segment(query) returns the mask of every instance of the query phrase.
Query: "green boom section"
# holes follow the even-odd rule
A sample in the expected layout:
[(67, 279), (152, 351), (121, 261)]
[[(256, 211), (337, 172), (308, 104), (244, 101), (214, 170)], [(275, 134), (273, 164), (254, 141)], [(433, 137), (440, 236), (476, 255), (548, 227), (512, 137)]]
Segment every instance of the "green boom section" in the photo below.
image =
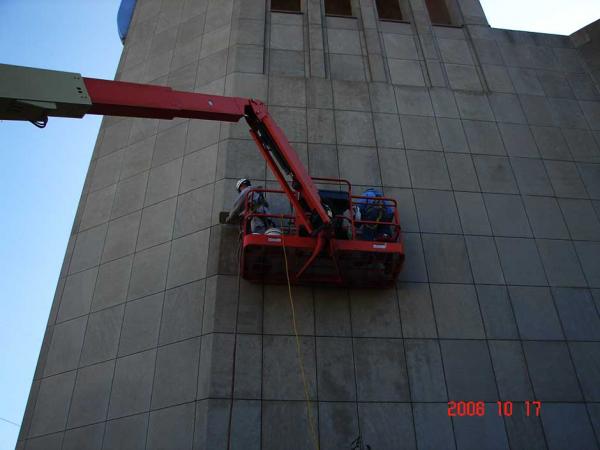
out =
[(44, 121), (48, 116), (82, 118), (92, 105), (82, 77), (79, 73), (66, 72), (0, 64), (0, 120), (19, 120)]

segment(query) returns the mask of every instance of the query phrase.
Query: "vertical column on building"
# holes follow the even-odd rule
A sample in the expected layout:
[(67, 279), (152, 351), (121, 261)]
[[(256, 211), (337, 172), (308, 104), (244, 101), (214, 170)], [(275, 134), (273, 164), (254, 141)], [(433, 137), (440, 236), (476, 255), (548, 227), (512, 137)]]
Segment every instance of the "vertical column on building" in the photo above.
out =
[(378, 82), (383, 82), (387, 81), (383, 53), (383, 48), (377, 23), (374, 4), (374, 0), (360, 0), (360, 13), (366, 47), (368, 63), (370, 69), (371, 81)]
[[(235, 197), (234, 181), (241, 177), (250, 177), (257, 185), (264, 184), (266, 177), (266, 166), (249, 135), (247, 124), (243, 120), (235, 124), (222, 124), (218, 152), (215, 193), (212, 210), (213, 222), (208, 263), (199, 379), (198, 384), (198, 406), (196, 420), (195, 444), (199, 449), (228, 448), (232, 434), (249, 443), (255, 441), (257, 436), (247, 436), (243, 433), (258, 433), (260, 429), (260, 383), (257, 388), (250, 382), (253, 378), (250, 373), (235, 377), (235, 356), (254, 355), (261, 346), (259, 336), (238, 335), (237, 333), (257, 333), (261, 331), (253, 324), (237, 320), (243, 305), (239, 305), (240, 299), (247, 303), (256, 297), (251, 291), (260, 287), (250, 286), (238, 276), (238, 253), (239, 241), (237, 228), (218, 224), (219, 211), (228, 210)], [(266, 2), (262, 0), (232, 0), (233, 8), (224, 95), (256, 98), (263, 101), (267, 100), (268, 80), (264, 73), (266, 65)], [(245, 421), (246, 427), (240, 427), (241, 421)], [(244, 295), (239, 295), (241, 285)], [(245, 400), (235, 400), (241, 396)]]
[(309, 69), (310, 77), (325, 78), (326, 76), (324, 47), (323, 24), (321, 4), (321, 0), (307, 0), (305, 4), (306, 8), (306, 13), (308, 25), (309, 55)]
[(465, 25), (488, 25), (488, 22), (482, 7), (479, 0), (457, 0), (460, 9), (462, 13), (463, 20)]
[(424, 71), (428, 76), (428, 83), (432, 86), (439, 87), (443, 87), (447, 86), (447, 78), (442, 63), (441, 56), (438, 51), (428, 11), (424, 0), (410, 0), (410, 4), (413, 15), (414, 25), (417, 32), (417, 37), (423, 57), (424, 63)]

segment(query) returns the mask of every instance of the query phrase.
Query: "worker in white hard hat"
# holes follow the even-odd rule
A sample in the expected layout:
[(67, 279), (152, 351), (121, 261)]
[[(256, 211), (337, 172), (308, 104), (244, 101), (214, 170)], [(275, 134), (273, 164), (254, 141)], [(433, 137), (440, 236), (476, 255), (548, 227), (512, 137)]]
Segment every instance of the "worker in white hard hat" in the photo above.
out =
[[(250, 179), (242, 178), (236, 182), (236, 188), (238, 195), (226, 220), (227, 223), (236, 223), (242, 220), (247, 211), (245, 210), (247, 194), (252, 188)], [(262, 214), (269, 214), (268, 204), (262, 192), (253, 192), (248, 200), (248, 203), (251, 213)], [(262, 217), (252, 216), (250, 223), (252, 233), (263, 234), (271, 225), (270, 219)]]

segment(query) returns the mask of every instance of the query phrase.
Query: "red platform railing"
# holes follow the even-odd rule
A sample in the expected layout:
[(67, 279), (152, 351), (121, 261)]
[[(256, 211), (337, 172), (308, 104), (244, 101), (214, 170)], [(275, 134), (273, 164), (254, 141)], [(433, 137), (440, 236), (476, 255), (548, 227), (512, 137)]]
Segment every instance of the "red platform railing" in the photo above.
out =
[[(246, 211), (241, 224), (243, 250), (240, 264), (243, 277), (251, 281), (274, 283), (285, 283), (285, 274), (282, 270), (283, 264), (283, 246), (287, 249), (291, 281), (296, 284), (329, 284), (352, 287), (381, 287), (393, 284), (402, 266), (404, 255), (397, 203), (394, 198), (352, 195), (350, 183), (344, 180), (314, 178), (316, 184), (327, 186), (336, 185), (342, 187), (348, 198), (344, 214), (334, 214), (325, 241), (323, 235), (311, 236), (297, 222), (297, 213), (283, 190), (258, 188), (250, 190), (246, 196)], [(391, 220), (357, 220), (353, 211), (367, 201), (374, 202), (375, 206), (392, 209)], [(271, 225), (280, 233), (252, 234), (251, 220), (258, 217), (266, 223), (265, 229)], [(253, 200), (260, 193), (269, 205), (268, 212), (253, 211)], [(337, 212), (345, 206), (344, 200), (338, 198)], [(371, 234), (364, 233), (365, 227), (372, 227)], [(312, 220), (307, 212), (304, 217), (307, 221)], [(278, 195), (282, 198), (283, 202), (277, 202)]]

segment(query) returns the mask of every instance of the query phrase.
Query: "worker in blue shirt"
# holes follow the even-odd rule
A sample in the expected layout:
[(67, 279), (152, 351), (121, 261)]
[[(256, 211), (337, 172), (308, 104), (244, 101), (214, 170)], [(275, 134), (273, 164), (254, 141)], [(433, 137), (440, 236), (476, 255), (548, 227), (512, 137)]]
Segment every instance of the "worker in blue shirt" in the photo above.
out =
[(383, 193), (375, 188), (369, 188), (362, 193), (361, 198), (356, 201), (360, 212), (358, 220), (373, 222), (378, 223), (362, 223), (357, 228), (357, 232), (362, 240), (389, 240), (392, 235), (392, 229), (388, 223), (393, 221), (394, 216), (394, 212), (391, 201), (383, 200)]

